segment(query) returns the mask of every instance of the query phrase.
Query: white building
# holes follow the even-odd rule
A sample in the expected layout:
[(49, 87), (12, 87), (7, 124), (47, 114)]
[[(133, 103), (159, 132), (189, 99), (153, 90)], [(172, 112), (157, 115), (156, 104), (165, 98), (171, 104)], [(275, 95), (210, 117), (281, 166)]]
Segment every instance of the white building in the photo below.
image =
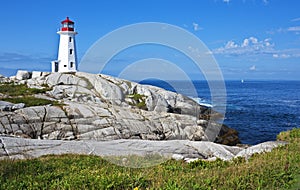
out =
[(75, 40), (75, 36), (77, 33), (74, 29), (74, 22), (72, 21), (67, 17), (66, 19), (61, 22), (62, 26), (61, 25), (60, 31), (56, 32), (60, 35), (59, 49), (58, 54), (58, 59), (54, 61), (50, 62), (52, 63), (52, 72), (76, 72), (77, 70), (77, 60), (76, 53)]

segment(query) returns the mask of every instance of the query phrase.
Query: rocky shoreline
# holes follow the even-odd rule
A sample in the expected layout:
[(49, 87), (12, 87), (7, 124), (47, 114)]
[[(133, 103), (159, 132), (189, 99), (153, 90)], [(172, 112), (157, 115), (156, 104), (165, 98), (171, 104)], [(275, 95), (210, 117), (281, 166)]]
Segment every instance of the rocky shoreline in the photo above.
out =
[(169, 157), (184, 159), (208, 159), (218, 158), (226, 160), (239, 156), (247, 157), (255, 152), (267, 151), (285, 143), (279, 142), (269, 142), (250, 147), (244, 147), (232, 146), (239, 143), (238, 132), (218, 123), (219, 114), (210, 108), (199, 104), (188, 97), (153, 86), (139, 84), (105, 75), (78, 72), (74, 73), (54, 73), (18, 71), (16, 76), (8, 78), (0, 76), (0, 85), (22, 85), (32, 89), (45, 89), (42, 93), (31, 94), (31, 98), (47, 100), (54, 103), (45, 105), (29, 106), (22, 102), (14, 103), (7, 101), (17, 98), (27, 98), (27, 95), (14, 96), (4, 93), (0, 93), (0, 159), (7, 158), (30, 158), (48, 154), (63, 154), (67, 153), (86, 154), (93, 154), (101, 156), (108, 154), (125, 155), (129, 152), (139, 155), (144, 155), (150, 151)]

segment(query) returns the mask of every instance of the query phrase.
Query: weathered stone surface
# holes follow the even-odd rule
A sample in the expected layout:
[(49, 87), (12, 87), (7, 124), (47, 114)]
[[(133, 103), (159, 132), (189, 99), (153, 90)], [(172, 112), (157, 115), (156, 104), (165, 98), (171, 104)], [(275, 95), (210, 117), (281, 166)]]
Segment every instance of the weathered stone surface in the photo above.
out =
[(229, 146), (235, 145), (241, 143), (238, 137), (238, 131), (235, 130), (223, 124), (219, 133), (217, 137), (214, 142), (226, 145), (231, 145)]
[(269, 152), (274, 148), (279, 147), (277, 146), (282, 146), (288, 143), (280, 141), (267, 141), (269, 142), (264, 142), (250, 147), (239, 152), (235, 157), (243, 157), (248, 158), (252, 155), (256, 153)]
[(35, 79), (40, 78), (44, 76), (46, 76), (50, 74), (49, 72), (34, 71), (32, 71), (31, 79)]
[(37, 78), (42, 76), (42, 72), (38, 71), (33, 71), (32, 74), (31, 78)]
[[(120, 156), (135, 155), (146, 156), (150, 154), (158, 154), (168, 158), (181, 159), (189, 162), (199, 159), (214, 160), (218, 158), (226, 160), (241, 156), (247, 158), (253, 154), (268, 151), (285, 143), (280, 142), (268, 142), (247, 148), (246, 147), (228, 146), (206, 141), (205, 140), (231, 145), (239, 143), (237, 131), (215, 122), (220, 115), (207, 106), (202, 106), (193, 100), (180, 94), (166, 91), (160, 88), (147, 85), (142, 85), (132, 82), (104, 75), (97, 75), (79, 72), (75, 73), (48, 73), (36, 72), (32, 73), (20, 71), (18, 77), (19, 83), (26, 84), (30, 87), (41, 88), (48, 86), (53, 89), (46, 93), (35, 95), (36, 97), (60, 102), (61, 106), (42, 106), (26, 107), (22, 104), (16, 104), (0, 101), (0, 151), (0, 158), (31, 158), (49, 154), (64, 154), (68, 153), (83, 154), (93, 154), (101, 156)], [(5, 82), (16, 80), (6, 78)]]
[(29, 79), (31, 78), (31, 74), (33, 73), (26, 71), (22, 70), (18, 70), (16, 75), (16, 79), (18, 80), (22, 80)]
[(164, 141), (132, 140), (123, 139), (107, 141), (72, 141), (50, 140), (27, 139), (21, 138), (16, 138), (0, 136), (0, 159), (8, 158), (13, 159), (35, 158), (44, 155), (53, 154), (57, 155), (64, 154), (84, 154), (89, 155), (91, 154), (105, 157), (106, 156), (124, 156), (133, 155), (146, 156), (150, 154), (155, 154), (160, 155), (168, 159), (174, 158), (172, 159), (191, 161), (198, 159), (213, 160), (217, 158), (224, 160), (229, 160), (239, 156), (249, 158), (252, 154), (271, 150), (273, 148), (284, 145), (284, 143), (275, 141), (273, 142), (264, 143), (251, 147), (245, 149), (240, 147), (222, 145), (211, 142), (203, 141), (176, 140)]
[[(60, 102), (62, 106), (40, 106), (21, 108), (17, 110), (5, 110), (0, 118), (0, 132), (4, 134), (14, 135), (33, 138), (48, 139), (58, 139), (99, 140), (126, 139), (161, 140), (191, 140), (196, 141), (207, 140), (214, 141), (220, 130), (219, 126), (215, 121), (211, 120), (207, 113), (210, 113), (211, 108), (200, 105), (193, 100), (180, 94), (164, 90), (160, 88), (148, 85), (143, 85), (109, 76), (84, 73), (80, 72), (72, 73), (47, 73), (34, 71), (30, 79), (20, 81), (30, 87), (41, 88), (48, 86), (53, 88), (46, 93), (35, 95), (36, 97)], [(229, 138), (234, 137), (235, 133)]]
[[(0, 112), (0, 131), (2, 131), (2, 134), (6, 134), (19, 136), (32, 138), (53, 139), (65, 139), (65, 134), (70, 132), (75, 134), (74, 130), (70, 123), (70, 122), (65, 113), (61, 108), (53, 106), (37, 106), (33, 107), (29, 107), (17, 110), (13, 112)], [(57, 136), (53, 137), (53, 134), (57, 134)]]
[(14, 104), (9, 102), (4, 101), (0, 101), (0, 111), (13, 111), (19, 109), (24, 108), (25, 104), (23, 103)]
[(0, 83), (4, 83), (9, 82), (9, 78), (6, 77), (0, 74)]

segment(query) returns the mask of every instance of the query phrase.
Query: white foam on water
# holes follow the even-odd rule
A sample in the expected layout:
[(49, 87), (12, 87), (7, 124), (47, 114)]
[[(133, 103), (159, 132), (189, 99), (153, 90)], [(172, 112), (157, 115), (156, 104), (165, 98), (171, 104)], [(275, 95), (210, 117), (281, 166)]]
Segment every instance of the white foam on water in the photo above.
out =
[(214, 106), (210, 104), (205, 102), (206, 101), (198, 97), (188, 97), (190, 98), (197, 102), (199, 105), (212, 108)]

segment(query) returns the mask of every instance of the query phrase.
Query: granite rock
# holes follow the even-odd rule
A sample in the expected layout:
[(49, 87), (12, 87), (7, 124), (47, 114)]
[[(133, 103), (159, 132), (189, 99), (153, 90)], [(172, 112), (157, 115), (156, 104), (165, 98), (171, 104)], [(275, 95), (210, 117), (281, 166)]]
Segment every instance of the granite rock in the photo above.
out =
[(160, 155), (165, 160), (169, 159), (184, 160), (188, 162), (195, 161), (199, 159), (212, 161), (218, 158), (222, 160), (229, 160), (240, 157), (248, 158), (254, 154), (269, 151), (276, 147), (285, 145), (284, 142), (275, 141), (259, 144), (251, 147), (245, 148), (234, 146), (230, 146), (218, 144), (212, 142), (202, 141), (176, 140), (162, 141), (135, 140), (123, 139), (104, 141), (73, 141), (51, 140), (43, 140), (33, 139), (17, 138), (4, 136), (0, 136), (0, 159), (24, 159), (40, 157), (40, 156), (52, 154), (58, 155), (65, 154), (73, 154), (96, 155), (109, 158), (113, 163), (112, 156), (120, 156), (125, 158), (128, 156), (137, 155), (143, 157), (151, 155)]
[(51, 106), (53, 105), (29, 107), (23, 108), (24, 104), (16, 105), (10, 104), (10, 109), (4, 107), (0, 115), (0, 131), (4, 131), (4, 134), (13, 135), (24, 136), (32, 138), (49, 139), (58, 139), (99, 140), (124, 139), (166, 140), (185, 139), (198, 141), (205, 140), (214, 141), (220, 130), (216, 121), (212, 120), (209, 121), (204, 119), (203, 113), (211, 108), (200, 105), (193, 100), (180, 94), (164, 90), (160, 88), (148, 85), (143, 85), (101, 74), (92, 74), (79, 72), (73, 73), (50, 73), (34, 71), (35, 72), (18, 71), (16, 78), (19, 79), (19, 83), (26, 84), (30, 87), (39, 88), (48, 87), (52, 89), (43, 94), (35, 95), (36, 97), (60, 102), (62, 106)]

